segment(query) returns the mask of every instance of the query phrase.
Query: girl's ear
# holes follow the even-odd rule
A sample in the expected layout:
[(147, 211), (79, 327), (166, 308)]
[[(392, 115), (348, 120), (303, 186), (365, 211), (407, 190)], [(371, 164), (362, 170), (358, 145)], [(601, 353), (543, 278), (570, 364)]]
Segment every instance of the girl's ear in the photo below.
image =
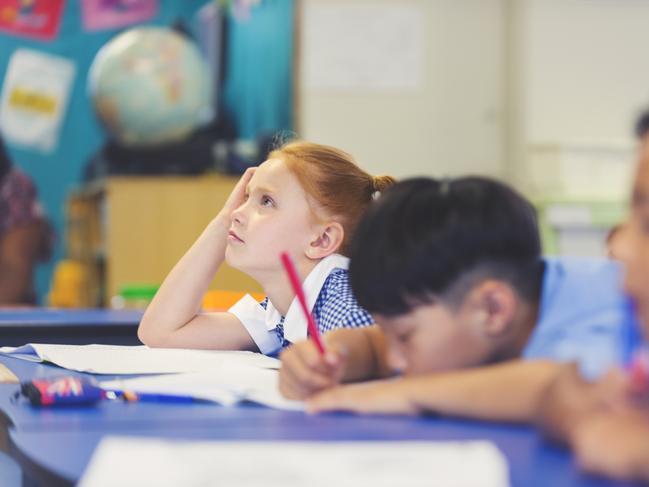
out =
[(343, 243), (344, 237), (344, 230), (341, 224), (337, 222), (328, 222), (325, 226), (321, 226), (315, 237), (309, 244), (305, 253), (308, 258), (313, 259), (321, 259), (330, 255), (338, 251)]

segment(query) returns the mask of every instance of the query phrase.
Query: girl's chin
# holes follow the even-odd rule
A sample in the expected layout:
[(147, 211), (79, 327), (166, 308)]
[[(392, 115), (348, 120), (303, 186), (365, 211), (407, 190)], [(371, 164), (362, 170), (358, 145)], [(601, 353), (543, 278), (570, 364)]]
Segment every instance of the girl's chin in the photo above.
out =
[[(231, 249), (228, 245), (225, 252), (225, 261), (228, 266), (245, 274), (254, 279), (257, 279), (257, 276), (265, 276), (270, 271), (276, 270), (266, 262), (260, 262), (259, 259), (255, 259), (255, 262), (247, 262), (239, 255), (237, 255), (237, 249)], [(281, 270), (281, 263), (275, 266)], [(276, 261), (279, 263), (279, 257)]]
[(238, 266), (236, 257), (232, 255), (232, 250), (231, 252), (229, 245), (227, 248), (226, 246), (225, 257), (225, 261), (229, 266), (238, 270), (242, 270)]
[(225, 261), (229, 267), (242, 272), (249, 275), (249, 274), (252, 269), (247, 266), (241, 262), (241, 259), (238, 259), (236, 255), (232, 255), (226, 248)]

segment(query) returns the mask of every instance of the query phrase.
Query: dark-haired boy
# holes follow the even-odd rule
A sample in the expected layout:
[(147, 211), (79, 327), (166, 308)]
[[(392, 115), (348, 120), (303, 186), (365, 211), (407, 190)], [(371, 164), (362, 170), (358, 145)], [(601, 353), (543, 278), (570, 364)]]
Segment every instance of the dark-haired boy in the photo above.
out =
[[(493, 419), (530, 420), (542, 392), (564, 361), (578, 361), (584, 374), (593, 378), (619, 359), (619, 329), (629, 311), (620, 288), (620, 267), (615, 261), (578, 259), (542, 259), (535, 210), (526, 200), (508, 186), (486, 178), (472, 177), (440, 181), (424, 178), (402, 181), (386, 192), (360, 223), (352, 243), (350, 275), (353, 291), (360, 305), (372, 313), (378, 326), (360, 330), (345, 330), (327, 335), (328, 353), (322, 358), (310, 342), (300, 343), (283, 353), (279, 387), (287, 397), (308, 398), (311, 410), (343, 409), (362, 412), (415, 413), (426, 411)], [(401, 373), (402, 378), (336, 387), (337, 383), (390, 377)]]

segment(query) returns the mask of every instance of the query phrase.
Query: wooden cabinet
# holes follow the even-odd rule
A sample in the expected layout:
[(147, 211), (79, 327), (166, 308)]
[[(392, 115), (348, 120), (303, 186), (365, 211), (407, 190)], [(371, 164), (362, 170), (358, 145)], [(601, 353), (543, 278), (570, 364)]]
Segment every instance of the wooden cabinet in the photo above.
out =
[[(129, 177), (114, 177), (92, 184), (72, 193), (68, 200), (67, 248), (69, 257), (82, 263), (88, 279), (88, 305), (108, 304), (124, 285), (143, 284), (160, 284), (171, 269), (224, 204), (238, 178), (218, 175), (201, 176)], [(236, 291), (259, 292), (261, 287), (252, 279), (240, 272), (224, 265), (212, 281), (210, 288)]]

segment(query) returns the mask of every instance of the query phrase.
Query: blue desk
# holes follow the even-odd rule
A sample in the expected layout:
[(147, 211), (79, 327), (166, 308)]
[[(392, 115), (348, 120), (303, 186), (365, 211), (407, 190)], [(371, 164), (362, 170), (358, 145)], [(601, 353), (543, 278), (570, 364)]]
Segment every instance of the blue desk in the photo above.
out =
[[(24, 403), (12, 401), (11, 397), (18, 389), (17, 385), (1, 384), (0, 392), (0, 438), (4, 433), (8, 452), (20, 462), (26, 475), (34, 482), (49, 485), (69, 485), (79, 479), (99, 441), (108, 434), (176, 439), (211, 440), (225, 441), (240, 440), (280, 441), (285, 440), (351, 441), (366, 440), (386, 441), (409, 440), (461, 440), (484, 439), (492, 441), (503, 451), (509, 462), (513, 486), (574, 486), (595, 487), (632, 485), (585, 477), (576, 469), (568, 452), (544, 443), (532, 429), (527, 427), (431, 418), (387, 417), (365, 417), (342, 414), (310, 416), (297, 412), (278, 411), (250, 405), (231, 409), (209, 404), (167, 404), (106, 402), (91, 408), (51, 409), (34, 409)], [(37, 376), (60, 375), (62, 370), (51, 366), (29, 363), (1, 356), (0, 362), (12, 369), (22, 380)]]
[(19, 346), (28, 343), (45, 343), (88, 344), (93, 343), (123, 345), (132, 345), (141, 344), (137, 338), (137, 328), (143, 312), (127, 310), (121, 311), (96, 309), (76, 310), (38, 309), (0, 309), (0, 346)]

